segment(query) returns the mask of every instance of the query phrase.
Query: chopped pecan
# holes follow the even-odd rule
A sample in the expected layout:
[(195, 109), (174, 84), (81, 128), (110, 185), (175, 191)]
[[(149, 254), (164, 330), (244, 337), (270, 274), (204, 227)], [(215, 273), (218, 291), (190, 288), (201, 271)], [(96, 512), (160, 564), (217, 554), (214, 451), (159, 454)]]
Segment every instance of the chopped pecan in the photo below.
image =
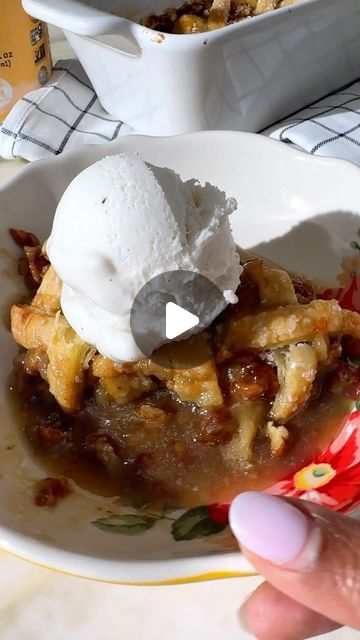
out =
[(241, 400), (249, 400), (262, 397), (273, 397), (276, 393), (279, 386), (275, 369), (262, 361), (253, 353), (247, 351), (243, 351), (226, 363), (224, 379), (225, 388), (229, 393), (231, 398), (236, 401)]
[(38, 427), (37, 434), (40, 440), (46, 445), (57, 445), (63, 442), (64, 435), (60, 429), (55, 427), (51, 425), (43, 425)]
[(121, 453), (121, 445), (115, 438), (108, 434), (98, 434), (88, 437), (85, 446), (85, 451), (88, 456), (95, 459), (109, 469), (116, 464)]
[(165, 411), (157, 407), (153, 406), (149, 404), (142, 404), (138, 410), (142, 418), (143, 418), (152, 423), (156, 423), (159, 426), (165, 425), (168, 419), (168, 416)]
[(40, 285), (43, 277), (49, 265), (47, 258), (42, 255), (40, 246), (25, 246), (24, 249), (25, 255), (28, 261), (29, 269), (31, 276), (33, 280), (36, 285)]
[(49, 262), (46, 256), (42, 251), (39, 240), (35, 234), (19, 229), (10, 228), (9, 232), (15, 243), (24, 250), (24, 255), (19, 259), (18, 268), (19, 275), (20, 275), (24, 278), (26, 286), (31, 290), (36, 290), (40, 284), (45, 273), (49, 265)]
[(45, 506), (50, 507), (54, 507), (58, 504), (59, 500), (64, 498), (73, 491), (69, 482), (66, 478), (57, 478), (47, 477), (37, 482), (35, 488), (35, 504), (40, 507)]
[(226, 411), (219, 409), (218, 410), (208, 411), (203, 411), (198, 430), (194, 437), (194, 441), (201, 444), (212, 445), (220, 445), (230, 441), (238, 427), (236, 419)]
[(21, 248), (28, 247), (36, 247), (40, 245), (40, 241), (34, 233), (19, 229), (10, 228), (9, 231), (10, 234), (15, 243)]

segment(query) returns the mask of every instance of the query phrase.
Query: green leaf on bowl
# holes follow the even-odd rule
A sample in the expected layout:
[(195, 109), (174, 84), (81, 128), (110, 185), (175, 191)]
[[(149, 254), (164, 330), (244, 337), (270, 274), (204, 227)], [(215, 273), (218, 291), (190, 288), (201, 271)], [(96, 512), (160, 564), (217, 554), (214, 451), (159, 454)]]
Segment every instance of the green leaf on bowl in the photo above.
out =
[(222, 523), (217, 523), (212, 520), (207, 506), (201, 506), (190, 509), (183, 514), (172, 524), (171, 531), (173, 537), (176, 541), (189, 540), (205, 537), (223, 531), (227, 525)]
[(140, 534), (149, 529), (155, 524), (156, 520), (157, 519), (134, 514), (126, 514), (122, 515), (115, 515), (93, 521), (92, 524), (103, 531), (115, 533), (119, 533), (132, 536)]

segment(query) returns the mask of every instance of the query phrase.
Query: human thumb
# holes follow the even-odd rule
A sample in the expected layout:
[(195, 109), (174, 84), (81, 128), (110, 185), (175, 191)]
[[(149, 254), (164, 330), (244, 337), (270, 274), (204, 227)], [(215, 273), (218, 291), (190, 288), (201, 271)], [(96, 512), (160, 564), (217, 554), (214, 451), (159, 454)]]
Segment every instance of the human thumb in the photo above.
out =
[(244, 553), (258, 572), (265, 577), (268, 582), (294, 600), (315, 611), (344, 625), (360, 629), (360, 523), (348, 517), (302, 500), (293, 500), (276, 497), (265, 493), (247, 492), (241, 494), (232, 502), (229, 515), (231, 527)]

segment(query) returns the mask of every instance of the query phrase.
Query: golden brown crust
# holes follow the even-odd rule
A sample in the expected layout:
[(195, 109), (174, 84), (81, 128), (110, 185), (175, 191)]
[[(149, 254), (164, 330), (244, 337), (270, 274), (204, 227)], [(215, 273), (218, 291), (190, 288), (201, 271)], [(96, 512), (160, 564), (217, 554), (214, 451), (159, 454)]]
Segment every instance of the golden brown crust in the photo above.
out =
[(46, 372), (46, 377), (49, 383), (50, 391), (64, 410), (68, 412), (75, 412), (81, 405), (84, 386), (84, 372), (88, 367), (89, 361), (95, 354), (95, 349), (80, 339), (60, 312), (54, 314), (30, 305), (13, 305), (11, 312), (11, 330), (16, 342), (27, 349), (41, 349), (47, 354), (49, 362)]
[[(49, 384), (50, 391), (64, 410), (68, 412), (74, 412), (80, 408), (82, 403), (85, 379), (84, 378), (84, 373), (88, 366), (96, 351), (95, 349), (80, 339), (61, 314), (58, 312), (55, 317), (55, 323), (54, 330), (47, 348), (47, 353), (49, 360), (49, 364), (47, 370), (47, 377)], [(67, 326), (64, 326), (64, 319)]]
[[(49, 343), (55, 327), (55, 316), (44, 310), (27, 305), (13, 305), (11, 309), (11, 328), (12, 334), (17, 344), (27, 349), (35, 349), (42, 348), (46, 350)], [(61, 322), (65, 321), (65, 317)]]
[(213, 0), (208, 19), (208, 29), (211, 30), (217, 29), (223, 27), (227, 24), (230, 12), (231, 6), (231, 0)]
[[(298, 342), (312, 341), (316, 336), (323, 334), (336, 334), (343, 333), (343, 311), (336, 300), (315, 300), (306, 305), (290, 305), (236, 318), (231, 323), (225, 345), (221, 348), (220, 357), (226, 357), (235, 349), (252, 349), (260, 351), (280, 347)], [(354, 324), (352, 329), (360, 332), (360, 316), (354, 313), (351, 320)], [(348, 325), (352, 324), (349, 317)]]
[(295, 345), (291, 345), (285, 350), (276, 350), (272, 353), (273, 361), (277, 368), (278, 376), (280, 387), (271, 409), (270, 417), (277, 423), (282, 423), (290, 419), (307, 405), (310, 398), (314, 382), (318, 368), (318, 362), (316, 353), (313, 347), (305, 343), (300, 343)]
[[(176, 393), (180, 400), (193, 403), (203, 409), (216, 410), (224, 405), (228, 393), (232, 394), (231, 411), (239, 426), (238, 432), (222, 452), (228, 459), (250, 459), (253, 441), (259, 429), (267, 435), (274, 455), (281, 455), (286, 443), (288, 433), (284, 424), (309, 403), (319, 371), (327, 371), (341, 355), (340, 337), (347, 334), (360, 340), (360, 316), (354, 312), (342, 310), (336, 300), (313, 300), (312, 286), (305, 279), (286, 272), (271, 263), (243, 253), (242, 258), (246, 260), (242, 288), (251, 288), (250, 307), (242, 302), (231, 312), (227, 336), (214, 361), (210, 355), (207, 339), (203, 333), (181, 345), (182, 351), (204, 350), (204, 364), (183, 369), (160, 365), (148, 359), (132, 363), (118, 364), (100, 355), (74, 332), (60, 311), (61, 282), (51, 265), (46, 272), (31, 305), (14, 305), (11, 311), (11, 328), (16, 342), (28, 350), (28, 372), (39, 373), (48, 381), (50, 390), (64, 411), (72, 413), (79, 409), (84, 397), (85, 373), (88, 369), (98, 393), (99, 401), (113, 401), (120, 405), (125, 405), (162, 386)], [(271, 401), (267, 398), (268, 388), (257, 397), (249, 396), (249, 379), (239, 379), (239, 354), (248, 354), (260, 361), (250, 375), (259, 376), (259, 366), (266, 366), (277, 384), (270, 384)], [(235, 361), (235, 386), (225, 392), (221, 369), (232, 357)], [(177, 345), (164, 345), (161, 354), (167, 356), (167, 362), (177, 362)], [(253, 387), (262, 389), (260, 378), (253, 381)], [(256, 354), (260, 354), (265, 362), (261, 362)]]
[(149, 377), (139, 374), (130, 375), (123, 373), (118, 373), (115, 375), (100, 377), (100, 383), (110, 398), (118, 404), (121, 405), (125, 405), (141, 397), (145, 393), (149, 393), (156, 389), (156, 383)]
[(268, 437), (270, 441), (270, 445), (273, 457), (280, 457), (284, 452), (287, 442), (289, 438), (289, 431), (285, 426), (281, 425), (275, 425), (273, 421), (269, 421), (266, 426), (265, 432)]
[(279, 4), (279, 0), (257, 0), (257, 1), (255, 9), (255, 15), (259, 15), (266, 12), (276, 9)]
[(151, 15), (141, 22), (146, 26), (157, 31), (168, 33), (186, 34), (197, 33), (220, 28), (225, 26), (266, 12), (271, 11), (283, 6), (293, 4), (298, 0), (191, 0), (185, 2), (177, 8), (170, 8), (165, 10), (162, 14), (156, 15)]
[(263, 398), (243, 402), (239, 402), (232, 407), (232, 412), (239, 425), (239, 429), (237, 434), (232, 439), (224, 448), (223, 453), (224, 457), (230, 462), (232, 461), (236, 466), (241, 461), (249, 461), (251, 458), (253, 442), (257, 433), (263, 426), (266, 420), (267, 404)]
[(356, 339), (360, 339), (360, 316), (358, 313), (348, 310), (343, 310), (342, 315), (342, 322), (340, 332), (343, 335), (348, 335)]
[(249, 274), (252, 280), (256, 285), (259, 292), (260, 302), (263, 307), (276, 307), (286, 305), (297, 304), (298, 302), (294, 286), (290, 276), (286, 271), (266, 264), (258, 259), (254, 259), (249, 261), (247, 268)]
[(60, 310), (61, 306), (60, 303), (60, 299), (62, 287), (62, 282), (51, 265), (50, 265), (46, 272), (36, 293), (32, 301), (31, 305), (51, 313), (55, 313)]
[(118, 377), (121, 372), (127, 375), (142, 375), (144, 379), (153, 376), (164, 382), (167, 388), (176, 392), (181, 400), (185, 401), (194, 402), (200, 406), (205, 407), (215, 407), (223, 405), (223, 397), (219, 385), (216, 368), (213, 358), (200, 366), (187, 369), (173, 369), (162, 367), (151, 360), (143, 360), (135, 363), (117, 364), (102, 356), (97, 355), (94, 360), (92, 367), (93, 374), (98, 377), (103, 381)]

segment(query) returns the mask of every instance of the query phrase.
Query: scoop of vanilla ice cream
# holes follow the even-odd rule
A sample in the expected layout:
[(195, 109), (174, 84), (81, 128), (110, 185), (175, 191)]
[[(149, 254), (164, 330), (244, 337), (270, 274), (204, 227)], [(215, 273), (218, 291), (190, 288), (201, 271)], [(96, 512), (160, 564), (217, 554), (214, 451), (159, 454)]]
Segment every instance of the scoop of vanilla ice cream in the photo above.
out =
[(52, 265), (63, 282), (61, 302), (64, 314), (76, 332), (105, 356), (119, 362), (133, 361), (143, 357), (132, 337), (130, 327), (130, 312), (136, 294), (151, 278), (166, 271), (179, 270), (195, 271), (208, 278), (223, 292), (226, 303), (237, 302), (235, 292), (239, 284), (241, 269), (235, 244), (232, 237), (228, 217), (236, 208), (236, 201), (225, 197), (223, 192), (207, 183), (203, 186), (195, 180), (182, 181), (179, 175), (169, 169), (156, 167), (144, 162), (137, 154), (124, 153), (107, 157), (84, 170), (73, 180), (61, 198), (55, 215), (52, 232), (47, 243), (47, 252)]

